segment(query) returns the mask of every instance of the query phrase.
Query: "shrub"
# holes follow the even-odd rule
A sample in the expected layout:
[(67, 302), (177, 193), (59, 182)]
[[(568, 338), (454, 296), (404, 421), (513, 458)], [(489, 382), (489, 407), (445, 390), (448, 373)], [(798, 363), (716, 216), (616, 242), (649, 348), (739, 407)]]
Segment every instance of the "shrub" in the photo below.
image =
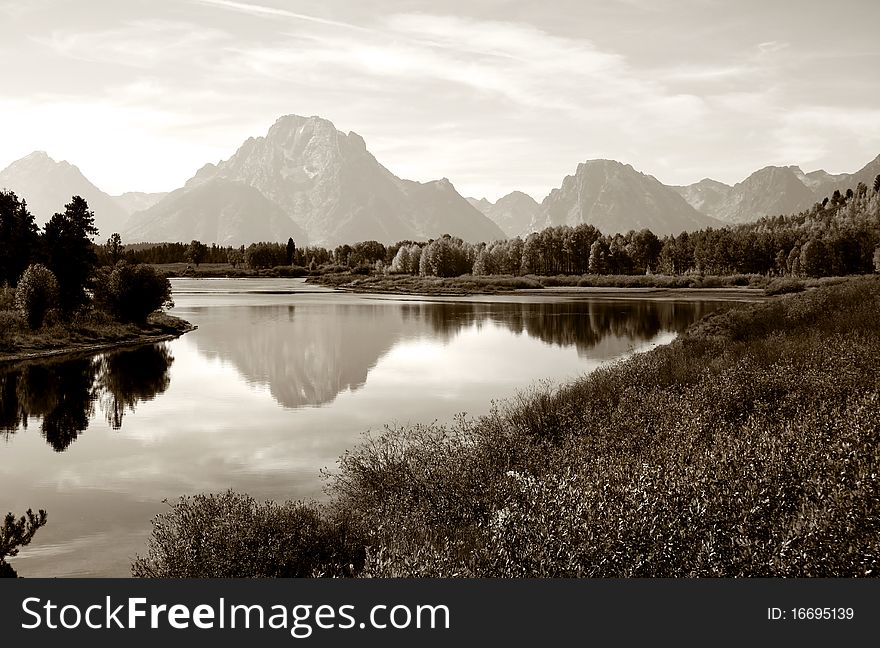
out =
[(160, 308), (173, 306), (170, 282), (165, 275), (151, 266), (143, 264), (131, 265), (121, 261), (108, 273), (104, 272), (96, 283), (95, 294), (96, 300), (112, 314), (120, 320), (142, 324), (152, 312)]
[(5, 350), (9, 350), (15, 347), (14, 339), (16, 335), (24, 330), (27, 326), (18, 311), (12, 310), (0, 310), (0, 349)]
[(276, 266), (272, 269), (276, 277), (293, 278), (306, 276), (307, 270), (301, 266), (291, 266)]
[(16, 288), (15, 299), (16, 306), (25, 318), (31, 330), (41, 327), (46, 312), (57, 305), (59, 292), (58, 283), (54, 274), (47, 268), (41, 264), (32, 264), (23, 273)]
[(231, 578), (338, 576), (351, 575), (362, 567), (365, 556), (364, 545), (347, 524), (326, 517), (316, 505), (297, 502), (276, 503), (271, 501), (261, 504), (248, 495), (228, 491), (224, 494), (197, 495), (181, 498), (171, 509), (155, 517), (147, 557), (137, 557), (131, 568), (134, 577), (181, 578), (226, 577)]
[(8, 283), (4, 283), (2, 287), (0, 287), (0, 311), (5, 310), (12, 310), (16, 308), (15, 303), (15, 289), (11, 287)]
[(807, 288), (804, 282), (800, 280), (789, 278), (780, 278), (772, 280), (765, 289), (765, 294), (771, 296), (792, 293), (802, 292)]

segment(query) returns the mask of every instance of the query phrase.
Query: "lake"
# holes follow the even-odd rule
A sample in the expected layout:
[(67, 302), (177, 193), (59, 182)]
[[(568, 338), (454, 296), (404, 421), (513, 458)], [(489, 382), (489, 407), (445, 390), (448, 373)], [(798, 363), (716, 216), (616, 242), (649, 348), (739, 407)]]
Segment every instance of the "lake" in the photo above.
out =
[(237, 489), (263, 499), (322, 498), (321, 468), (333, 470), (337, 458), (369, 431), (380, 432), (389, 424), (448, 422), (461, 412), (473, 417), (487, 413), (495, 400), (509, 398), (542, 380), (561, 383), (628, 355), (668, 342), (697, 318), (730, 302), (584, 298), (532, 295), (424, 299), (338, 293), (293, 279), (176, 279), (173, 283), (176, 314), (196, 324), (199, 329), (171, 342), (62, 361), (27, 364), (0, 370), (0, 514), (44, 508), (49, 522), (12, 563), (22, 577), (127, 576), (135, 554), (145, 552), (152, 517), (180, 495)]

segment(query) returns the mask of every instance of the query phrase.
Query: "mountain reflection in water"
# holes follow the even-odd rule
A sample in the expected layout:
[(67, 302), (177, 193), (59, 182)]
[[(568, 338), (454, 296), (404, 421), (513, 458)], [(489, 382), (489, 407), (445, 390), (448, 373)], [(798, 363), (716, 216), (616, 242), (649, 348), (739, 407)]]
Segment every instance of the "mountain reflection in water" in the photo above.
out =
[(428, 337), (446, 344), (463, 330), (491, 323), (518, 335), (526, 335), (550, 345), (576, 348), (581, 357), (602, 360), (616, 357), (664, 332), (678, 332), (719, 305), (700, 302), (606, 301), (544, 303), (380, 302), (370, 303), (285, 305), (211, 308), (211, 326), (204, 326), (192, 337), (199, 351), (209, 358), (231, 363), (250, 383), (266, 385), (277, 402), (286, 407), (319, 406), (333, 401), (342, 391), (359, 389), (365, 384), (369, 372), (399, 341)]

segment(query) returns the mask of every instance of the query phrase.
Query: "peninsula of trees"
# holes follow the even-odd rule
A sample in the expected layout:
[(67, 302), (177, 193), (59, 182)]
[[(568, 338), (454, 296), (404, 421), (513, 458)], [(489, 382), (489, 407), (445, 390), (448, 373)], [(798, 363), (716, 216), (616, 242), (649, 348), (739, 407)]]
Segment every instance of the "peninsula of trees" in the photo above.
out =
[(132, 264), (121, 259), (123, 250), (118, 234), (114, 234), (101, 250), (91, 241), (98, 233), (92, 212), (83, 198), (75, 195), (61, 213), (55, 213), (40, 232), (25, 201), (12, 192), (2, 191), (0, 195), (0, 360), (9, 360), (105, 345), (139, 341), (152, 341), (159, 337), (178, 334), (188, 329), (187, 322), (165, 315), (158, 316), (153, 313), (172, 304), (170, 283), (164, 275), (148, 265)]

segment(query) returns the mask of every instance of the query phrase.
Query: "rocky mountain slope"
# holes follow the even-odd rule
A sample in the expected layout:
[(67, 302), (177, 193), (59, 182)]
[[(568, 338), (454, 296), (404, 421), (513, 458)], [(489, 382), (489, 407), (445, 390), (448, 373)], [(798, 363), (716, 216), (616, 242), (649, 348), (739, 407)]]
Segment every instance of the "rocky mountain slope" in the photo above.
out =
[(468, 198), (468, 202), (480, 211), (501, 228), (508, 237), (525, 236), (530, 233), (532, 224), (540, 210), (540, 205), (531, 196), (519, 191), (515, 191), (498, 199), (494, 204), (485, 198), (479, 199)]
[[(500, 228), (467, 202), (446, 179), (424, 183), (400, 179), (379, 163), (367, 149), (364, 140), (355, 133), (343, 134), (324, 118), (289, 115), (277, 120), (265, 137), (249, 138), (232, 157), (217, 164), (204, 165), (183, 187), (148, 210), (134, 214), (124, 234), (128, 241), (155, 232), (151, 220), (164, 213), (162, 231), (182, 241), (182, 231), (173, 224), (179, 221), (181, 229), (192, 211), (205, 211), (193, 195), (186, 202), (178, 202), (173, 219), (168, 216), (168, 200), (181, 201), (181, 196), (195, 192), (206, 184), (217, 180), (245, 185), (257, 191), (302, 229), (311, 243), (330, 247), (340, 244), (373, 239), (388, 243), (406, 239), (423, 240), (447, 233), (473, 242), (505, 238)], [(240, 213), (233, 219), (230, 207), (227, 218), (242, 221), (258, 217), (254, 212)], [(217, 232), (221, 239), (229, 238), (229, 233)], [(198, 195), (208, 197), (202, 189)]]
[(630, 166), (611, 160), (591, 160), (578, 165), (575, 174), (566, 177), (559, 188), (552, 190), (542, 203), (541, 210), (532, 226), (533, 231), (551, 225), (577, 225), (581, 223), (592, 224), (605, 234), (650, 228), (656, 235), (677, 234), (683, 231), (721, 225), (718, 221), (699, 212), (686, 202), (682, 196), (653, 177), (637, 171)]
[(821, 169), (805, 174), (799, 166), (778, 167), (770, 166), (755, 172), (733, 187), (707, 178), (693, 185), (672, 187), (678, 192), (698, 211), (727, 223), (753, 222), (764, 216), (795, 213), (806, 210), (838, 190), (845, 194), (847, 189), (855, 189), (860, 181), (870, 188), (880, 171), (880, 155), (855, 173), (831, 174)]
[(148, 209), (137, 214), (129, 223), (124, 233), (124, 240), (142, 242), (190, 241), (194, 239), (207, 243), (238, 246), (260, 241), (282, 242), (291, 237), (300, 245), (308, 245), (308, 238), (300, 227), (287, 216), (283, 209), (268, 199), (255, 188), (240, 182), (215, 178), (186, 189), (178, 189)]

